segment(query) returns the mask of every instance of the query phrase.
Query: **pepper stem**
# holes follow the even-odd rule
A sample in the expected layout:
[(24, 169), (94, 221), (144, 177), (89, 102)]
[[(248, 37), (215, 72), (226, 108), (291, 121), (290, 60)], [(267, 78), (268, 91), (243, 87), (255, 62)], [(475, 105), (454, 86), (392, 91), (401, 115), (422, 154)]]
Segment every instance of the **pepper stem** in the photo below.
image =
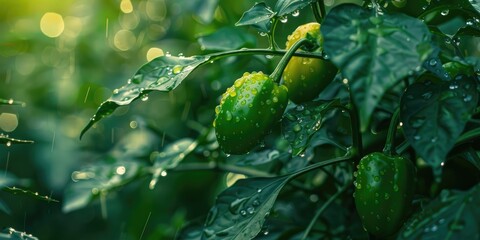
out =
[(304, 45), (311, 43), (309, 39), (305, 38), (303, 38), (299, 40), (294, 44), (292, 46), (286, 53), (282, 58), (273, 72), (270, 76), (270, 78), (272, 78), (274, 82), (279, 83), (284, 70), (286, 67), (292, 56), (293, 56), (297, 49)]
[(394, 143), (397, 127), (398, 123), (399, 113), (400, 109), (398, 107), (393, 114), (391, 119), (385, 145), (383, 151), (386, 155), (390, 155), (390, 156), (394, 155)]

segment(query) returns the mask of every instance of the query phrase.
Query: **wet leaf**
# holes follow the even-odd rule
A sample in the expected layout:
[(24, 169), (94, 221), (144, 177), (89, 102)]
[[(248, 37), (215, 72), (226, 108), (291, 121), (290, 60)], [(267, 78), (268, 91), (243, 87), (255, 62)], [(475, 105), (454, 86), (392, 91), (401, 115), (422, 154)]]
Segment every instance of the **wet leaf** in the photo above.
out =
[(291, 109), (286, 112), (282, 121), (282, 127), (285, 139), (289, 142), (292, 148), (292, 155), (296, 156), (302, 153), (307, 148), (312, 137), (320, 128), (322, 125), (322, 119), (327, 112), (333, 108), (341, 106), (340, 100), (333, 100), (331, 101), (321, 101), (309, 102)]
[(400, 231), (397, 239), (437, 239), (441, 240), (454, 239), (478, 239), (480, 236), (480, 219), (477, 217), (480, 216), (480, 185), (477, 185), (468, 191), (462, 192), (443, 190), (437, 198), (411, 217)]
[(157, 91), (168, 92), (174, 89), (195, 69), (200, 65), (209, 61), (210, 57), (206, 56), (179, 57), (171, 56), (161, 56), (149, 62), (141, 67), (130, 80), (128, 80), (127, 84), (118, 89), (114, 89), (112, 96), (100, 105), (95, 115), (90, 120), (86, 127), (81, 132), (80, 138), (84, 135), (86, 131), (92, 127), (97, 122), (113, 113), (119, 106), (127, 105), (139, 98), (152, 91)]
[(138, 162), (128, 161), (122, 161), (124, 162), (106, 163), (100, 163), (86, 167), (82, 170), (73, 172), (72, 177), (73, 183), (68, 185), (64, 193), (63, 212), (67, 213), (84, 207), (91, 203), (93, 200), (101, 194), (106, 194), (114, 189), (124, 185), (138, 178), (141, 173), (141, 169), (142, 164)]
[(271, 23), (270, 19), (274, 17), (275, 13), (263, 2), (254, 4), (254, 6), (245, 12), (243, 14), (239, 21), (234, 25), (239, 26), (251, 26), (261, 32), (265, 33), (270, 32)]
[(231, 187), (223, 191), (217, 198), (215, 205), (211, 208), (204, 227), (202, 239), (233, 239), (237, 240), (250, 239), (254, 237), (262, 230), (262, 226), (272, 207), (280, 191), (289, 179), (289, 175), (285, 176), (272, 178), (256, 178), (242, 179), (238, 181)]
[(4, 144), (5, 145), (8, 147), (15, 144), (30, 144), (34, 143), (34, 141), (28, 140), (24, 140), (12, 138), (7, 135), (0, 133), (0, 144)]
[(236, 165), (243, 166), (256, 166), (266, 164), (276, 160), (282, 157), (285, 153), (281, 154), (278, 150), (274, 149), (269, 149), (257, 152), (252, 152), (247, 154), (241, 155), (237, 155), (233, 156), (230, 158)]
[(324, 50), (335, 65), (342, 70), (343, 75), (349, 80), (353, 99), (359, 110), (362, 131), (366, 130), (372, 114), (385, 92), (403, 78), (412, 72), (421, 67), (423, 62), (429, 57), (432, 51), (431, 40), (431, 35), (426, 25), (420, 20), (401, 14), (389, 14), (377, 15), (373, 12), (354, 4), (342, 4), (332, 9), (328, 14), (322, 24), (321, 31), (324, 37)]
[(158, 181), (159, 177), (166, 174), (166, 170), (172, 169), (176, 167), (180, 162), (184, 160), (186, 156), (192, 152), (198, 146), (198, 142), (188, 138), (184, 138), (186, 139), (181, 139), (165, 147), (163, 151), (156, 153), (153, 157), (154, 161), (153, 170), (153, 175), (149, 185), (150, 189), (153, 189)]
[(9, 227), (11, 228), (5, 228), (0, 235), (0, 239), (5, 240), (37, 240), (39, 239), (31, 234), (28, 234), (25, 232), (18, 231), (13, 228)]
[(256, 43), (256, 38), (252, 35), (248, 33), (237, 28), (229, 27), (224, 27), (209, 35), (201, 36), (198, 40), (202, 50), (213, 50), (222, 51), (238, 49), (242, 48), (255, 47)]
[(283, 16), (285, 15), (301, 9), (307, 6), (313, 2), (315, 2), (315, 0), (278, 0), (274, 8), (274, 10), (277, 14), (279, 16)]
[(198, 17), (200, 21), (204, 24), (208, 24), (212, 22), (214, 18), (215, 9), (217, 8), (219, 0), (196, 0), (194, 1), (190, 0), (186, 0), (188, 1), (192, 1), (193, 7), (192, 9)]
[(156, 134), (149, 130), (140, 128), (140, 129), (133, 131), (122, 137), (120, 141), (115, 144), (114, 148), (110, 151), (110, 155), (117, 159), (127, 160), (131, 160), (139, 158), (145, 158), (150, 157), (151, 152), (152, 152), (156, 149), (159, 142), (159, 138)]
[(433, 167), (436, 176), (440, 176), (442, 163), (460, 135), (476, 106), (478, 101), (478, 93), (476, 89), (476, 82), (474, 78), (461, 75), (450, 81), (438, 81), (434, 78), (428, 77), (424, 78), (422, 82), (415, 83), (409, 86), (401, 99), (401, 107), (400, 118), (403, 124), (403, 131), (407, 140), (415, 150), (417, 154), (425, 160), (429, 165)]

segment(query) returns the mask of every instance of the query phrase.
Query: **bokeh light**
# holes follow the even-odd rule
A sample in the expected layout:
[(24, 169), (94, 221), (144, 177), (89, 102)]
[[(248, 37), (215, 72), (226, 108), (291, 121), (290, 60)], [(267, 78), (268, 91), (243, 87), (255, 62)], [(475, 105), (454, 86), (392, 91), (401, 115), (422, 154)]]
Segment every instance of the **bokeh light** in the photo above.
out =
[(46, 12), (42, 17), (40, 21), (40, 28), (43, 34), (44, 34), (49, 37), (54, 38), (59, 36), (63, 33), (65, 26), (63, 18), (60, 14), (52, 12)]
[(164, 53), (162, 49), (154, 47), (150, 48), (147, 52), (146, 57), (147, 61), (149, 61), (153, 60), (153, 59), (164, 55)]

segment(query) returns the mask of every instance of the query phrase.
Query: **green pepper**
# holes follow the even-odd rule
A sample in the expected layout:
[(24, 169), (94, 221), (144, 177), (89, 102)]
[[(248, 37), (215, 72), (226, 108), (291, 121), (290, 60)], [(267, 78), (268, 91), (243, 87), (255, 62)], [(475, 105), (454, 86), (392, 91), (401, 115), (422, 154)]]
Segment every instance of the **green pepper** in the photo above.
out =
[(355, 191), (354, 195), (356, 208), (364, 227), (369, 233), (381, 238), (390, 236), (396, 232), (402, 225), (411, 205), (414, 191), (415, 177), (415, 169), (411, 161), (403, 157), (397, 156), (388, 156), (383, 153), (376, 152), (368, 155), (362, 158), (359, 163), (358, 168), (354, 175), (356, 179), (354, 183), (355, 187)]
[(228, 154), (243, 154), (248, 152), (256, 146), (271, 129), (272, 125), (281, 119), (288, 102), (287, 88), (284, 86), (279, 86), (267, 75), (261, 72), (253, 72), (251, 73), (244, 73), (243, 76), (235, 81), (233, 86), (227, 89), (221, 99), (220, 104), (215, 108), (216, 116), (213, 125), (215, 128), (217, 140), (223, 151)]
[[(292, 57), (289, 62), (283, 73), (284, 85), (289, 89), (289, 99), (298, 104), (312, 100), (318, 96), (334, 78), (337, 72), (337, 68), (328, 60), (303, 57)], [(322, 53), (323, 38), (320, 31), (320, 24), (315, 22), (299, 26), (292, 34), (287, 37), (286, 48), (290, 49), (293, 44), (303, 38), (312, 38), (315, 40), (317, 48), (313, 51)]]

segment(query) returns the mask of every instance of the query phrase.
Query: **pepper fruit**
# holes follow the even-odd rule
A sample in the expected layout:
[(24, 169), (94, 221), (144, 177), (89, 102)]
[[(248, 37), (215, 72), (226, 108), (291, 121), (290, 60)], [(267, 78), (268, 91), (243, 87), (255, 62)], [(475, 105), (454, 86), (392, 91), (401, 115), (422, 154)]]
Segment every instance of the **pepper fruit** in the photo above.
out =
[(387, 237), (398, 231), (403, 224), (405, 218), (411, 205), (414, 191), (415, 177), (415, 169), (411, 161), (401, 156), (388, 156), (383, 153), (375, 152), (363, 157), (360, 161), (357, 170), (354, 174), (356, 178), (354, 183), (355, 187), (355, 191), (354, 195), (356, 208), (364, 227), (369, 233), (381, 238)]
[[(337, 69), (334, 64), (327, 60), (303, 57), (292, 57), (285, 69), (283, 74), (284, 84), (289, 89), (289, 99), (298, 104), (312, 100), (319, 95), (334, 78), (337, 72)], [(296, 42), (305, 37), (313, 38), (317, 47), (313, 52), (322, 52), (323, 40), (320, 30), (320, 23), (312, 22), (299, 26), (287, 39), (286, 45), (287, 51)]]
[(233, 86), (229, 88), (223, 95), (219, 105), (215, 108), (216, 116), (213, 125), (216, 131), (217, 141), (224, 152), (228, 154), (243, 154), (248, 152), (259, 143), (262, 139), (270, 130), (273, 124), (281, 118), (288, 102), (288, 91), (286, 87), (277, 85), (269, 76), (261, 72), (246, 73), (235, 81)]

